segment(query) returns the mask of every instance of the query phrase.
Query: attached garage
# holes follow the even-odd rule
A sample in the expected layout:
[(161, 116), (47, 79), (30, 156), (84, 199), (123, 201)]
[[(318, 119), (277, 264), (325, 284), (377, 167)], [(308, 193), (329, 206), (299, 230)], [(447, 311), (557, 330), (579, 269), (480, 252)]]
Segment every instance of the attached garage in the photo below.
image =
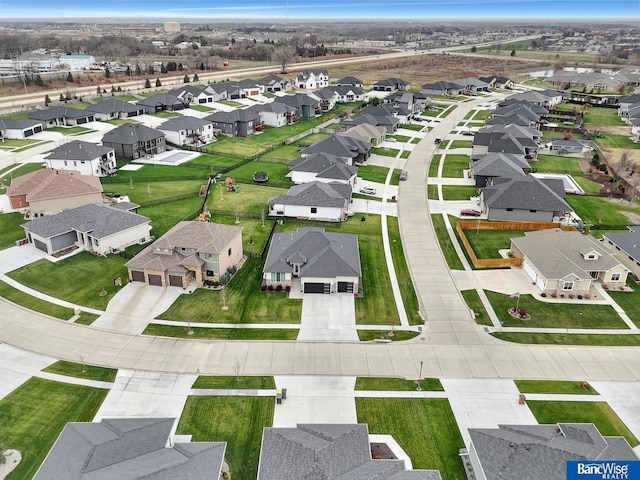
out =
[(78, 241), (78, 236), (76, 231), (71, 231), (55, 236), (50, 239), (52, 250), (52, 252), (56, 252), (72, 246)]
[(146, 281), (145, 280), (144, 273), (143, 271), (139, 271), (131, 270), (131, 277), (133, 281), (142, 282)]
[(175, 275), (169, 275), (169, 285), (172, 286), (183, 287), (183, 279), (181, 276)]
[(529, 277), (537, 286), (540, 290), (545, 291), (545, 282), (543, 278), (538, 276), (530, 264), (525, 260), (522, 265), (524, 271)]
[(159, 275), (155, 275), (149, 274), (148, 277), (148, 281), (149, 285), (160, 286), (162, 286), (162, 277)]
[(48, 253), (48, 249), (46, 244), (43, 242), (37, 239), (34, 239), (33, 241), (36, 248), (40, 250)]
[(326, 294), (330, 294), (330, 284), (324, 283), (308, 282), (304, 284), (304, 293), (313, 293)]
[(338, 282), (337, 287), (337, 291), (340, 293), (354, 293), (354, 282)]

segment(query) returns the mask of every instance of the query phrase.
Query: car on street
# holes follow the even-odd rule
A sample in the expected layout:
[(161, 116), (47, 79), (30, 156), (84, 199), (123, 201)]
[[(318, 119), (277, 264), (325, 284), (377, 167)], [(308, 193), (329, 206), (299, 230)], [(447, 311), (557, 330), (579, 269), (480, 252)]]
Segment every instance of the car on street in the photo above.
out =
[(477, 210), (473, 209), (464, 209), (460, 211), (460, 215), (462, 216), (466, 216), (477, 217), (481, 216), (481, 212)]
[(464, 131), (463, 130), (462, 135), (467, 136), (474, 136), (474, 132), (470, 131)]
[(389, 142), (390, 142), (394, 143), (398, 141), (396, 139), (392, 137), (389, 137), (385, 139)]
[(361, 187), (359, 191), (360, 193), (370, 195), (375, 195), (376, 193), (376, 189), (371, 187)]
[(404, 181), (406, 181), (408, 176), (407, 171), (403, 170), (400, 174), (399, 176), (399, 180)]

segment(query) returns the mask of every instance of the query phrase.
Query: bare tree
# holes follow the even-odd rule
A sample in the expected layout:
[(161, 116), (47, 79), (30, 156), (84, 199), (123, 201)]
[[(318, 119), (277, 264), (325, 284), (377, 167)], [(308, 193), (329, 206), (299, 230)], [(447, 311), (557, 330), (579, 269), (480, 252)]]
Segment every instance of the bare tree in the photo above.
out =
[(286, 46), (281, 46), (276, 48), (273, 52), (271, 57), (273, 61), (280, 65), (282, 74), (287, 73), (287, 67), (291, 62), (295, 55), (295, 51), (292, 47)]
[(236, 382), (239, 382), (239, 378), (241, 371), (242, 367), (237, 357), (236, 356), (233, 366), (233, 370), (236, 375)]

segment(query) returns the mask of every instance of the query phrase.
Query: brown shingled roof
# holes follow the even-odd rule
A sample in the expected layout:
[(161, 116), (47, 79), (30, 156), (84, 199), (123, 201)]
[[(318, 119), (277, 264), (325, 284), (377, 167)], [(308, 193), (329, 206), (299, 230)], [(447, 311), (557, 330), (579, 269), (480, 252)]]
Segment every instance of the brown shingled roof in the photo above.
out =
[(102, 186), (98, 177), (86, 175), (82, 175), (75, 171), (71, 171), (48, 169), (42, 169), (13, 179), (11, 186), (6, 190), (9, 197), (17, 195), (27, 195), (27, 201), (33, 201), (67, 197), (86, 194), (99, 193), (103, 191)]

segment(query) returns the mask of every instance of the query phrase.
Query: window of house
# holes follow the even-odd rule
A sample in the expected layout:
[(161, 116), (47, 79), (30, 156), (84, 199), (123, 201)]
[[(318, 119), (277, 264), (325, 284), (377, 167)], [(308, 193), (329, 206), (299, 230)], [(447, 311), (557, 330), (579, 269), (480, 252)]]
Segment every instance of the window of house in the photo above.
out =
[(317, 213), (317, 207), (311, 207), (311, 213)]
[(271, 274), (271, 281), (277, 282), (281, 282), (286, 280), (285, 279), (286, 274), (281, 272), (274, 272), (272, 273)]
[(214, 276), (214, 271), (212, 270), (206, 270), (206, 276), (210, 277)]
[(529, 210), (530, 213), (535, 213), (538, 211), (536, 210)]
[(574, 286), (574, 282), (570, 281), (565, 281), (567, 282), (563, 282), (563, 290), (573, 290)]
[(69, 163), (65, 160), (64, 162), (64, 166), (67, 166), (68, 164)]
[(228, 251), (228, 256), (231, 256), (232, 254), (232, 248), (229, 248)]
[(513, 208), (507, 208), (506, 211), (510, 211), (509, 212), (513, 211)]
[(618, 282), (616, 281), (620, 281), (621, 277), (621, 274), (619, 273), (613, 273), (611, 276), (611, 281)]

